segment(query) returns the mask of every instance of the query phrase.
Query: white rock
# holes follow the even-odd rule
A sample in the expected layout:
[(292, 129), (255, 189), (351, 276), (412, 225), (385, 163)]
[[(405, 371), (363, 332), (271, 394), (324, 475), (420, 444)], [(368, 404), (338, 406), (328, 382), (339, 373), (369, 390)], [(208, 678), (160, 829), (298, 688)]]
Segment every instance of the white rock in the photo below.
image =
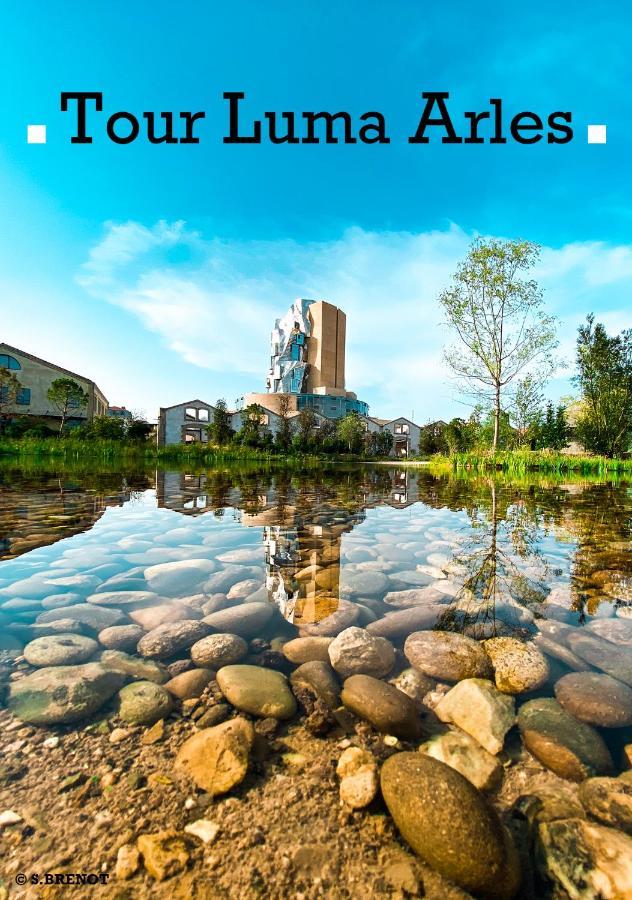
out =
[(12, 810), (6, 810), (0, 813), (0, 827), (3, 827), (11, 825), (16, 824), (22, 821), (22, 817), (16, 812)]
[(198, 838), (206, 844), (215, 840), (220, 830), (220, 826), (210, 820), (200, 819), (186, 825), (184, 828), (185, 833), (192, 835)]
[(340, 632), (329, 645), (328, 652), (332, 666), (339, 674), (345, 678), (355, 674), (367, 674), (378, 678), (387, 674), (393, 667), (395, 659), (395, 653), (392, 644), (385, 638), (373, 636), (365, 630), (354, 625)]

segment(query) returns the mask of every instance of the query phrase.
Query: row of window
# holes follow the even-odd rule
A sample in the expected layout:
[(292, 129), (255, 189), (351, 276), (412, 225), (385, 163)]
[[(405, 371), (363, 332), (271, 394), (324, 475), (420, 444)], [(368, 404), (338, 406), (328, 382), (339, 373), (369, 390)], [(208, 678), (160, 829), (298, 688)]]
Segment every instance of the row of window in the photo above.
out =
[[(15, 400), (16, 405), (30, 405), (31, 401), (31, 388), (20, 388), (17, 392)], [(0, 402), (6, 405), (9, 401), (9, 390), (8, 386), (0, 387)]]

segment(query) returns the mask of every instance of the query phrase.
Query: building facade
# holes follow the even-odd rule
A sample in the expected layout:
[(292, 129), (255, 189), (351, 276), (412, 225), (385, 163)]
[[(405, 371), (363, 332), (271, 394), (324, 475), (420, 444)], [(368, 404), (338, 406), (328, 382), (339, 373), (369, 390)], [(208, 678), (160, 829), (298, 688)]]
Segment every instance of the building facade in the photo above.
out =
[(61, 378), (69, 378), (76, 382), (88, 395), (87, 406), (71, 409), (67, 420), (70, 425), (92, 420), (93, 416), (107, 415), (108, 402), (104, 394), (91, 379), (44, 360), (1, 341), (0, 346), (0, 366), (15, 375), (21, 385), (14, 402), (3, 412), (10, 418), (28, 416), (53, 426), (61, 419), (61, 413), (51, 403), (47, 395), (49, 389), (55, 380)]

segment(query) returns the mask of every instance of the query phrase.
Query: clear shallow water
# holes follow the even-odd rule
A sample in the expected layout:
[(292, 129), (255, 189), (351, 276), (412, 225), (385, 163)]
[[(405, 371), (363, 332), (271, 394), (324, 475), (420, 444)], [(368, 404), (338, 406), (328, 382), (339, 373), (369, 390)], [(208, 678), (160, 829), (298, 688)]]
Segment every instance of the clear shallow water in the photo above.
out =
[[(358, 625), (423, 601), (443, 607), (437, 626), (483, 638), (499, 634), (529, 634), (540, 617), (580, 626), (596, 618), (625, 617), (632, 611), (632, 488), (627, 482), (516, 482), (484, 478), (434, 477), (420, 469), (342, 468), (300, 472), (227, 469), (201, 474), (167, 471), (122, 475), (114, 472), (99, 475), (2, 472), (0, 489), (0, 623), (7, 626), (34, 621), (42, 610), (39, 603), (52, 595), (70, 593), (72, 602), (81, 602), (95, 592), (117, 590), (155, 590), (144, 575), (155, 564), (193, 559), (210, 561), (204, 571), (184, 575), (156, 593), (175, 599), (198, 593), (227, 593), (232, 603), (253, 595), (276, 604), (285, 622), (297, 627), (320, 623), (339, 608), (339, 597), (359, 606)], [(390, 596), (409, 589), (428, 589), (422, 597)]]

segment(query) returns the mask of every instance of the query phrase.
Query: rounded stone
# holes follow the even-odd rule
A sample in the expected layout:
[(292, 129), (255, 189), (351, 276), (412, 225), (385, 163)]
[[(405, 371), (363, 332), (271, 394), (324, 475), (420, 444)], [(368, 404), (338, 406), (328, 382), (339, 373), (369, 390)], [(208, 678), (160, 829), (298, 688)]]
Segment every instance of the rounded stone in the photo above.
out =
[(548, 681), (550, 673), (549, 665), (545, 656), (533, 642), (523, 642), (513, 637), (498, 637), (486, 640), (483, 645), (486, 653), (490, 657), (494, 670), (494, 680), (499, 691), (510, 694), (518, 694), (535, 690), (543, 686)]
[(38, 667), (57, 666), (66, 666), (85, 662), (95, 653), (98, 648), (97, 642), (91, 638), (75, 634), (60, 634), (37, 638), (29, 643), (24, 647), (23, 654), (26, 660), (30, 665)]
[(593, 632), (599, 636), (616, 644), (632, 647), (632, 621), (622, 618), (612, 618), (608, 619), (597, 619), (592, 621), (587, 627)]
[(391, 684), (379, 680), (371, 676), (361, 674), (352, 676), (344, 682), (341, 698), (343, 704), (357, 716), (370, 722), (378, 731), (406, 739), (414, 739), (419, 737), (421, 730), (419, 714), (415, 703), (405, 694)]
[(579, 788), (579, 796), (582, 803), (589, 815), (604, 825), (614, 827), (632, 836), (632, 783), (619, 778), (597, 777), (586, 780)]
[(330, 644), (328, 652), (332, 667), (344, 678), (356, 674), (368, 674), (379, 678), (389, 673), (393, 667), (395, 660), (395, 654), (393, 646), (386, 638), (372, 636), (364, 629), (352, 626), (339, 633)]
[(343, 574), (340, 585), (340, 593), (346, 597), (360, 597), (365, 596), (370, 597), (382, 595), (387, 591), (389, 583), (388, 577), (379, 571), (368, 570)]
[(238, 709), (262, 718), (270, 717), (280, 719), (289, 719), (296, 713), (296, 701), (289, 688), (287, 680), (281, 672), (249, 665), (229, 665), (219, 670), (217, 674), (217, 682), (222, 693), (230, 703)]
[(491, 678), (491, 667), (487, 656), (481, 646), (476, 640), (453, 632), (437, 631), (419, 631), (410, 635), (406, 640), (404, 646), (404, 653), (412, 666), (427, 675), (443, 681), (457, 682), (467, 678)]
[(144, 633), (143, 629), (140, 625), (133, 624), (107, 627), (98, 633), (98, 641), (106, 648), (128, 652), (135, 650), (140, 639)]
[(410, 667), (402, 671), (395, 677), (389, 680), (393, 685), (408, 696), (419, 705), (421, 705), (424, 697), (435, 688), (435, 681), (428, 676), (414, 668)]
[(516, 892), (520, 879), (518, 857), (510, 837), (504, 829), (497, 815), (479, 791), (456, 770), (421, 753), (397, 753), (385, 761), (381, 773), (381, 789), (388, 809), (404, 839), (423, 860), (445, 877), (476, 896), (492, 898), (511, 898)]
[(175, 769), (181, 771), (194, 781), (198, 787), (213, 797), (226, 793), (242, 781), (247, 772), (250, 750), (254, 741), (254, 731), (251, 723), (240, 717), (200, 731), (188, 739), (179, 750), (175, 762)]
[(304, 624), (300, 627), (302, 635), (315, 636), (335, 636), (345, 629), (351, 626), (357, 621), (360, 611), (357, 605), (347, 600), (339, 599), (335, 611), (317, 622)]
[(288, 660), (296, 665), (300, 665), (304, 663), (315, 661), (329, 662), (328, 648), (332, 641), (332, 637), (315, 637), (301, 637), (290, 640), (283, 644), (282, 651)]
[(367, 625), (367, 631), (374, 635), (389, 638), (397, 638), (421, 630), (432, 629), (446, 612), (446, 607), (442, 605), (434, 605), (430, 604), (426, 606), (416, 606), (387, 613), (380, 619)]
[(165, 689), (170, 693), (182, 700), (192, 699), (200, 697), (203, 692), (210, 682), (215, 678), (215, 674), (212, 670), (201, 668), (195, 668), (180, 673), (176, 675), (164, 684)]
[(254, 602), (241, 604), (214, 612), (204, 617), (203, 622), (208, 626), (208, 630), (219, 633), (228, 633), (237, 635), (248, 639), (259, 635), (272, 619), (275, 607), (269, 603)]
[(558, 701), (565, 710), (578, 719), (589, 724), (604, 727), (624, 727), (632, 725), (632, 689), (626, 685), (605, 674), (592, 672), (574, 672), (564, 676), (556, 682), (554, 691)]
[(462, 731), (450, 731), (434, 736), (431, 740), (421, 745), (419, 751), (448, 765), (459, 772), (479, 790), (492, 790), (498, 787), (502, 779), (503, 768), (497, 758), (481, 746), (474, 738)]
[(171, 602), (133, 610), (129, 614), (131, 619), (146, 631), (150, 631), (163, 624), (172, 623), (202, 618), (202, 613), (197, 610), (182, 603), (173, 601)]
[(127, 619), (124, 613), (117, 609), (98, 606), (86, 603), (79, 603), (71, 606), (45, 610), (37, 618), (37, 623), (50, 623), (60, 619), (68, 618), (85, 624), (97, 633), (107, 627), (124, 623)]
[(342, 754), (337, 765), (337, 774), (341, 780), (340, 787), (340, 797), (344, 804), (353, 809), (365, 808), (376, 796), (379, 784), (377, 764), (375, 759), (369, 751), (354, 747), (348, 747)]
[(454, 686), (435, 706), (434, 712), (441, 721), (452, 723), (468, 734), (493, 755), (498, 754), (503, 748), (506, 734), (515, 723), (515, 699), (498, 691), (490, 681), (482, 679), (465, 679)]
[(120, 651), (114, 650), (104, 650), (100, 658), (100, 664), (109, 671), (118, 672), (136, 681), (149, 681), (159, 684), (166, 682), (170, 676), (165, 666), (154, 660), (143, 658)]
[(119, 691), (119, 716), (123, 721), (133, 724), (151, 725), (160, 719), (164, 718), (172, 711), (173, 703), (171, 696), (162, 686), (149, 681), (138, 681), (126, 686)]
[(609, 750), (596, 730), (572, 716), (556, 700), (545, 698), (528, 701), (518, 711), (518, 725), (526, 748), (544, 765), (563, 778), (578, 782), (595, 775), (609, 775), (613, 770), (613, 763)]
[(567, 643), (572, 651), (587, 662), (618, 680), (632, 687), (632, 654), (627, 647), (616, 644), (597, 635), (590, 633), (586, 630), (575, 629), (567, 638)]
[(197, 666), (218, 669), (224, 666), (238, 663), (248, 652), (248, 645), (244, 639), (234, 634), (212, 634), (195, 643), (191, 648), (191, 659)]
[(183, 650), (187, 650), (195, 643), (208, 634), (208, 627), (202, 622), (195, 620), (188, 620), (179, 622), (160, 625), (143, 636), (137, 645), (138, 653), (142, 656), (159, 659), (168, 659)]
[(331, 709), (337, 708), (340, 704), (340, 685), (333, 669), (329, 663), (319, 660), (313, 660), (297, 667), (290, 675), (290, 682), (297, 691), (299, 687), (307, 687)]
[(30, 724), (45, 725), (80, 721), (94, 713), (120, 688), (124, 681), (124, 676), (119, 673), (107, 671), (97, 663), (90, 662), (80, 665), (42, 668), (10, 685), (8, 706), (16, 717)]

